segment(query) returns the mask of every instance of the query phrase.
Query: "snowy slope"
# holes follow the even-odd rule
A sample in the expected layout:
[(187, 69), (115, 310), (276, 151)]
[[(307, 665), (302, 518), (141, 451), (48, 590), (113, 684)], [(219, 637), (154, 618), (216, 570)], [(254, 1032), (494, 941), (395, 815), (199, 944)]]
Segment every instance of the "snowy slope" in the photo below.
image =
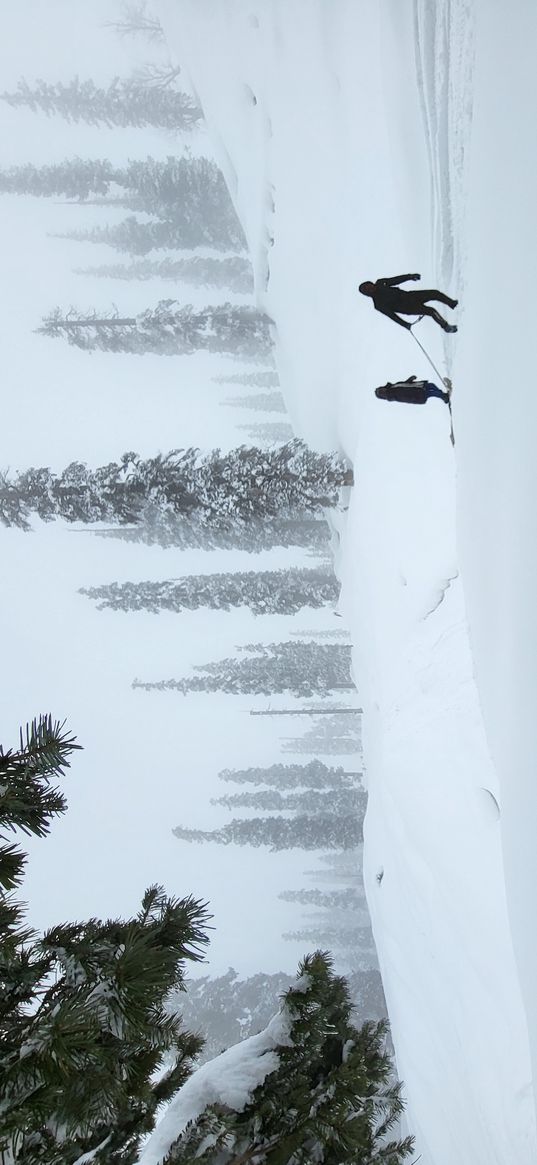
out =
[[(537, 949), (530, 904), (535, 878), (535, 782), (531, 783), (535, 667), (529, 660), (534, 631), (526, 640), (533, 561), (521, 553), (531, 512), (522, 497), (532, 486), (530, 428), (521, 430), (532, 387), (526, 371), (531, 333), (529, 282), (535, 268), (534, 243), (521, 254), (518, 231), (534, 212), (537, 169), (526, 139), (512, 133), (518, 117), (537, 100), (532, 76), (537, 20), (532, 4), (519, 0), (515, 22), (500, 0), (382, 0), (233, 0), (161, 0), (160, 9), (170, 45), (193, 82), (249, 242), (259, 299), (274, 320), (277, 361), (286, 400), (298, 431), (319, 448), (339, 445), (354, 462), (356, 478), (341, 560), (343, 610), (353, 630), (355, 675), (364, 709), (364, 742), (370, 794), (365, 859), (369, 899), (398, 1061), (408, 1094), (408, 1121), (426, 1165), (534, 1163), (537, 1153), (527, 1022), (535, 1032)], [(372, 313), (355, 292), (360, 279), (419, 269), (427, 282), (464, 295), (460, 334), (447, 345), (429, 320), (417, 332), (436, 363), (455, 375), (460, 559), (457, 547), (455, 466), (444, 407), (438, 401), (421, 410), (378, 404), (370, 389), (388, 378), (431, 372), (410, 336)], [(501, 398), (514, 354), (491, 318), (491, 286), (498, 273), (490, 236), (501, 239), (501, 264), (528, 295), (523, 346), (515, 299), (502, 314), (519, 344), (515, 366), (520, 403), (515, 418)], [(496, 86), (507, 42), (514, 52), (508, 85)], [(497, 414), (484, 422), (486, 401), (493, 390)], [(506, 899), (501, 840), (506, 851), (509, 916)], [(509, 158), (497, 182), (499, 151)], [(522, 218), (505, 215), (506, 199)], [(469, 597), (470, 636), (462, 584)], [(523, 715), (514, 721), (515, 695)]]

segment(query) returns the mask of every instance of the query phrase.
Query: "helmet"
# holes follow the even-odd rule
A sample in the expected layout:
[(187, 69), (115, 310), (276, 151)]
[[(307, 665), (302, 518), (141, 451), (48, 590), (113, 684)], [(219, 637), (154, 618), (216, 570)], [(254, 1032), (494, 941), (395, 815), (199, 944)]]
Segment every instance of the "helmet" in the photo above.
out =
[(359, 286), (359, 291), (363, 294), (367, 296), (371, 296), (373, 292), (375, 286), (373, 282), (369, 281), (364, 281)]

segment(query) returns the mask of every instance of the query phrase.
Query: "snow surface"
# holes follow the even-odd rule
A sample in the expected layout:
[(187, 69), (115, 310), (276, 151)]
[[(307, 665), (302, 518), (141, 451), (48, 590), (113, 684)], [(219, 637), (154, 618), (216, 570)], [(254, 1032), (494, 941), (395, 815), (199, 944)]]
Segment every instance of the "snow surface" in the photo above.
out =
[[(518, 0), (515, 11), (498, 0), (304, 0), (159, 0), (167, 40), (200, 97), (217, 155), (249, 241), (258, 299), (272, 317), (282, 389), (297, 432), (320, 448), (340, 447), (354, 463), (356, 481), (338, 563), (343, 585), (341, 608), (353, 631), (355, 676), (364, 714), (364, 743), (369, 789), (364, 871), (398, 1063), (408, 1098), (407, 1121), (425, 1165), (529, 1165), (537, 1156), (530, 1050), (537, 1065), (537, 942), (533, 917), (537, 879), (535, 751), (535, 559), (531, 523), (534, 508), (532, 330), (537, 164), (525, 127), (535, 125), (537, 12), (530, 0)], [(373, 386), (412, 373), (431, 376), (431, 370), (410, 336), (375, 313), (356, 293), (360, 280), (410, 270), (465, 300), (458, 312), (460, 334), (446, 340), (429, 320), (416, 332), (438, 366), (454, 377), (455, 457), (448, 440), (448, 415), (440, 401), (419, 409), (378, 403)], [(494, 286), (501, 278), (509, 287), (496, 308)]]

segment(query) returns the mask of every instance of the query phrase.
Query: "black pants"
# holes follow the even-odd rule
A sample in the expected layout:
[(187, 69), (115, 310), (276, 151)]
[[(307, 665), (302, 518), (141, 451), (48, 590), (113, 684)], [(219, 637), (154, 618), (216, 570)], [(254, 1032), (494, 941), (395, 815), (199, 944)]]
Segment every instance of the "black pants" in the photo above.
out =
[(448, 306), (453, 309), (457, 302), (440, 291), (433, 289), (423, 289), (414, 291), (405, 292), (404, 306), (395, 310), (405, 314), (412, 314), (425, 315), (432, 318), (444, 329), (449, 326), (446, 321), (435, 308), (428, 306), (430, 300), (438, 301)]

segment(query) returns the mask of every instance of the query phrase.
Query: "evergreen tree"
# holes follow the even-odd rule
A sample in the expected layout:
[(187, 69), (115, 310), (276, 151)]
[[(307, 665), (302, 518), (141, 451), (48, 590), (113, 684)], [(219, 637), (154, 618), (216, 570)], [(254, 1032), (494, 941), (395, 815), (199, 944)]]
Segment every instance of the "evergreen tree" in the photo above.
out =
[[(279, 516), (298, 518), (300, 511), (313, 514), (324, 506), (336, 503), (339, 487), (352, 481), (352, 471), (345, 468), (338, 456), (315, 453), (297, 439), (284, 446), (267, 450), (242, 446), (223, 454), (218, 449), (204, 454), (197, 449), (176, 450), (144, 460), (133, 452), (125, 453), (119, 461), (91, 470), (83, 463), (72, 462), (59, 476), (46, 467), (27, 469), (11, 479), (6, 474), (0, 475), (0, 522), (28, 529), (30, 514), (35, 513), (45, 522), (60, 517), (69, 522), (88, 523), (110, 521), (122, 524), (141, 521), (147, 505), (228, 532), (231, 525), (244, 527), (248, 522)], [(288, 654), (297, 649), (298, 645), (289, 643)]]
[(330, 911), (347, 911), (355, 913), (362, 908), (363, 898), (358, 892), (355, 886), (349, 886), (339, 890), (324, 891), (316, 887), (315, 888), (283, 891), (278, 896), (281, 900), (308, 906), (318, 906)]
[(298, 810), (307, 813), (335, 813), (340, 816), (353, 814), (363, 819), (367, 802), (366, 794), (360, 788), (319, 791), (310, 789), (297, 793), (283, 794), (275, 789), (260, 790), (229, 795), (210, 800), (212, 804), (219, 804), (229, 809), (244, 808), (263, 810), (293, 811)]
[(361, 716), (344, 716), (337, 713), (318, 720), (301, 738), (291, 737), (285, 738), (282, 743), (282, 751), (288, 753), (305, 753), (327, 755), (338, 755), (358, 753), (361, 751)]
[(279, 384), (279, 377), (275, 371), (256, 371), (254, 372), (246, 372), (223, 376), (219, 375), (212, 378), (216, 383), (237, 384), (251, 387), (266, 388), (276, 388)]
[[(181, 1129), (166, 1155), (159, 1158), (164, 1165), (231, 1165), (312, 1165), (401, 1165), (413, 1150), (413, 1138), (387, 1140), (402, 1111), (401, 1086), (395, 1081), (392, 1064), (385, 1050), (386, 1023), (367, 1022), (359, 1029), (352, 1023), (352, 1004), (347, 980), (334, 974), (330, 957), (320, 952), (307, 956), (299, 967), (298, 981), (287, 990), (282, 1002), (276, 1058), (266, 1056), (267, 1068), (245, 1105), (242, 1098), (236, 1109), (220, 1101), (208, 1103), (201, 1115)], [(226, 1077), (226, 1058), (218, 1069)]]
[[(349, 641), (350, 637), (349, 632), (344, 628), (336, 627), (328, 629), (315, 629), (293, 630), (289, 633), (293, 636), (301, 638), (308, 638), (320, 640), (345, 639)], [(359, 709), (352, 709), (352, 712), (357, 712)]]
[(38, 197), (51, 197), (64, 194), (67, 198), (85, 200), (91, 193), (102, 195), (107, 194), (112, 184), (117, 181), (118, 170), (107, 160), (84, 160), (77, 157), (63, 162), (37, 167), (30, 163), (0, 171), (0, 193), (27, 195)]
[[(0, 751), (0, 827), (3, 832), (0, 861), (0, 1153), (9, 1165), (73, 1165), (86, 1154), (99, 1165), (134, 1165), (142, 1138), (153, 1128), (159, 1104), (171, 1098), (189, 1075), (191, 1059), (200, 1050), (200, 1040), (181, 1029), (180, 1020), (167, 1014), (163, 1006), (169, 993), (183, 986), (185, 960), (200, 961), (206, 941), (206, 906), (193, 899), (169, 900), (159, 886), (147, 890), (137, 918), (58, 925), (39, 938), (25, 924), (23, 907), (12, 895), (22, 878), (26, 856), (5, 838), (5, 831), (19, 830), (42, 837), (48, 832), (52, 817), (65, 811), (65, 799), (53, 782), (65, 772), (77, 743), (47, 715), (32, 723), (16, 750)], [(165, 1053), (171, 1058), (166, 1072), (159, 1072)]]
[(345, 771), (342, 767), (329, 768), (316, 758), (307, 764), (274, 764), (266, 768), (251, 768), (240, 770), (224, 770), (219, 773), (219, 778), (225, 782), (232, 782), (242, 784), (264, 785), (271, 788), (283, 790), (302, 788), (309, 790), (351, 790), (355, 788), (358, 773)]
[(128, 542), (141, 542), (147, 545), (157, 545), (164, 549), (175, 547), (182, 549), (199, 548), (207, 551), (217, 549), (230, 550), (239, 549), (255, 554), (279, 546), (300, 546), (318, 554), (325, 549), (330, 539), (329, 527), (324, 519), (300, 515), (288, 518), (250, 518), (247, 524), (230, 521), (226, 523), (210, 524), (195, 512), (190, 514), (188, 518), (179, 516), (173, 511), (149, 501), (142, 509), (139, 522), (134, 526), (113, 527), (95, 532), (99, 537), (118, 538)]
[(248, 408), (258, 411), (284, 413), (287, 411), (283, 397), (279, 391), (275, 391), (251, 395), (247, 395), (230, 398), (223, 402), (224, 405), (242, 408)]
[(249, 260), (238, 255), (228, 256), (221, 259), (194, 255), (183, 259), (164, 258), (159, 260), (143, 259), (126, 264), (113, 264), (74, 270), (79, 274), (119, 280), (137, 280), (146, 281), (152, 279), (172, 280), (176, 283), (184, 282), (199, 287), (225, 288), (238, 293), (251, 294), (253, 290), (253, 281), (251, 265)]
[(140, 84), (132, 79), (116, 77), (105, 88), (97, 86), (92, 80), (82, 81), (76, 76), (70, 83), (51, 84), (40, 79), (32, 87), (23, 78), (19, 83), (15, 92), (1, 94), (1, 99), (14, 108), (25, 107), (35, 112), (43, 112), (48, 116), (56, 114), (73, 123), (85, 122), (92, 125), (154, 127), (186, 131), (194, 129), (201, 119), (201, 111), (187, 94), (168, 88), (164, 89)]
[[(224, 1050), (263, 1030), (277, 1010), (282, 996), (293, 982), (293, 976), (282, 972), (271, 974), (261, 972), (241, 980), (232, 967), (225, 974), (213, 978), (206, 976), (187, 981), (185, 991), (173, 992), (167, 1002), (170, 1013), (181, 1015), (183, 1023), (192, 1031), (204, 1030), (205, 1042), (196, 1062), (201, 1064), (217, 1056)], [(355, 1019), (359, 1022), (386, 1017), (386, 1008), (380, 975), (377, 969), (370, 968), (362, 970), (354, 970), (346, 977)]]
[(241, 651), (253, 651), (255, 655), (237, 659), (229, 658), (195, 667), (196, 675), (186, 678), (152, 682), (143, 682), (135, 679), (132, 686), (146, 690), (176, 690), (185, 695), (189, 692), (211, 692), (222, 691), (232, 694), (245, 693), (270, 695), (275, 692), (291, 692), (298, 697), (309, 697), (315, 694), (325, 694), (336, 689), (353, 690), (353, 685), (350, 673), (350, 648), (342, 645), (325, 645), (284, 642), (275, 644), (260, 644), (246, 645)]
[[(210, 246), (223, 250), (234, 247), (244, 250), (245, 240), (222, 174), (214, 162), (204, 157), (169, 157), (163, 162), (149, 157), (142, 161), (129, 161), (125, 167), (114, 166), (107, 160), (70, 159), (40, 167), (28, 164), (0, 171), (0, 192), (45, 197), (63, 195), (68, 199), (86, 200), (92, 194), (99, 197), (112, 195), (112, 203), (153, 214), (164, 221), (139, 222), (133, 215), (117, 225), (56, 236), (106, 243), (133, 254), (143, 254), (162, 247), (182, 247)], [(118, 186), (122, 193), (118, 200), (116, 191)]]
[(202, 842), (209, 841), (225, 845), (230, 843), (255, 847), (266, 845), (273, 852), (294, 848), (305, 850), (353, 848), (363, 840), (362, 822), (353, 816), (339, 816), (335, 813), (315, 813), (317, 814), (301, 813), (289, 818), (281, 816), (233, 819), (221, 828), (209, 831), (198, 830), (180, 826), (175, 827), (172, 832), (180, 840), (191, 842)]
[(179, 306), (178, 300), (161, 300), (155, 309), (147, 309), (135, 318), (123, 318), (111, 313), (78, 313), (72, 308), (64, 315), (58, 307), (46, 317), (37, 332), (51, 338), (62, 336), (71, 344), (89, 352), (97, 350), (140, 355), (150, 353), (161, 355), (191, 354), (200, 350), (232, 353), (240, 357), (263, 358), (270, 354), (271, 344), (268, 319), (253, 306), (227, 303), (196, 310), (190, 305)]
[(249, 1037), (265, 1027), (278, 1007), (280, 996), (292, 984), (293, 976), (282, 972), (271, 974), (259, 973), (241, 980), (232, 967), (225, 974), (214, 978), (206, 976), (188, 981), (184, 992), (172, 993), (167, 1004), (171, 1014), (181, 1014), (183, 1023), (191, 1030), (203, 1030), (206, 1035), (204, 1046), (198, 1058), (198, 1063), (203, 1063), (217, 1056), (225, 1049)]
[(256, 615), (279, 613), (293, 614), (305, 606), (316, 608), (336, 602), (339, 591), (337, 579), (330, 569), (320, 568), (291, 568), (272, 571), (253, 571), (187, 576), (177, 579), (120, 584), (116, 582), (103, 586), (80, 589), (80, 593), (98, 601), (98, 608), (128, 611), (147, 611), (157, 614), (163, 610), (178, 612), (204, 607), (229, 611), (233, 607), (246, 606)]
[(238, 425), (237, 428), (246, 432), (250, 440), (271, 444), (278, 443), (285, 443), (293, 438), (293, 429), (289, 424), (283, 423), (263, 423), (256, 425)]
[(326, 925), (326, 919), (323, 923), (294, 931), (284, 932), (282, 938), (286, 941), (305, 943), (310, 946), (315, 945), (320, 945), (334, 949), (340, 948), (353, 950), (357, 956), (363, 956), (367, 951), (370, 955), (374, 953), (374, 945), (370, 925), (362, 926), (331, 927)]

